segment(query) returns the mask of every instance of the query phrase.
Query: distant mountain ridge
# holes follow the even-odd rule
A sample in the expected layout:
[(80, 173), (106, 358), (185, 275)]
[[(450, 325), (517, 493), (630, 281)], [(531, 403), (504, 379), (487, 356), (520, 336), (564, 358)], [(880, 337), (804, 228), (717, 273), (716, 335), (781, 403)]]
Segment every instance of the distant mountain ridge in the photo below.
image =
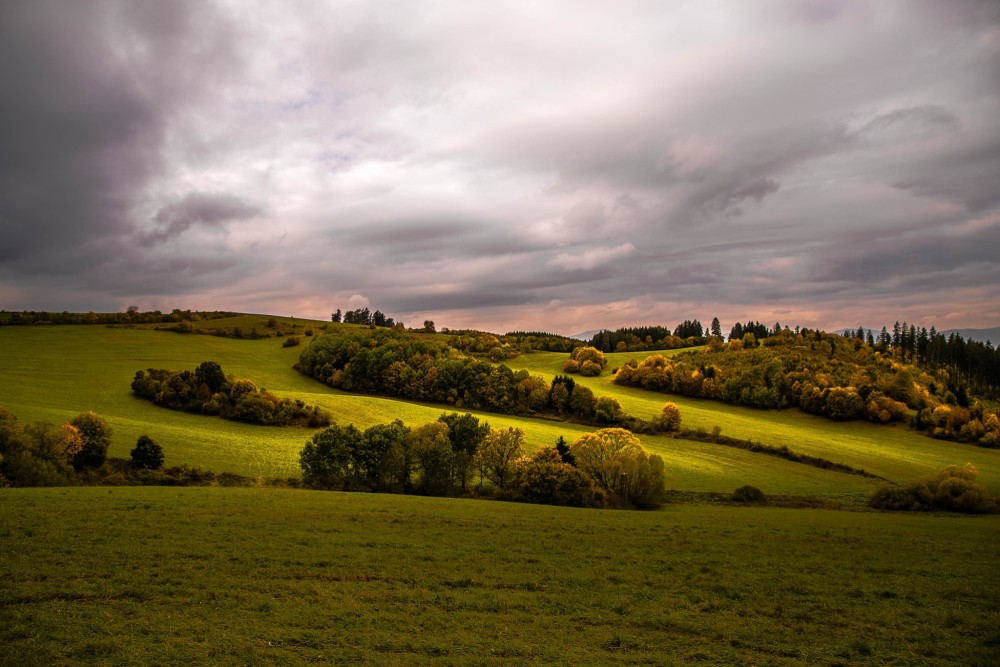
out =
[(965, 340), (973, 340), (984, 343), (991, 342), (995, 347), (1000, 341), (1000, 327), (994, 327), (979, 329), (969, 328), (942, 330), (938, 332), (947, 337), (954, 333), (958, 333)]

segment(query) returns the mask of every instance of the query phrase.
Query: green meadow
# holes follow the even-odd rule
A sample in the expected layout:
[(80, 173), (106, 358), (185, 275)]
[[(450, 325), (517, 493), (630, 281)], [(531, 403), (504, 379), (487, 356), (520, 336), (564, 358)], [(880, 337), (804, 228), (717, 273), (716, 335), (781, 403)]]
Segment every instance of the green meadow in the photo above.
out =
[[(879, 480), (817, 468), (722, 445), (662, 436), (641, 436), (644, 445), (665, 458), (667, 488), (683, 492), (722, 492), (751, 483), (770, 495), (808, 496), (840, 501), (851, 510), (803, 509), (690, 502), (682, 492), (657, 512), (590, 510), (457, 499), (264, 488), (183, 487), (0, 489), (0, 665), (303, 665), (307, 664), (440, 665), (993, 665), (1000, 654), (1000, 589), (994, 584), (1000, 555), (1000, 518), (875, 512), (862, 507)], [(115, 430), (109, 455), (126, 458), (139, 435), (148, 434), (164, 446), (167, 462), (264, 478), (299, 477), (298, 455), (313, 430), (255, 426), (166, 410), (132, 396), (129, 385), (137, 369), (190, 369), (208, 360), (277, 394), (324, 406), (337, 421), (364, 427), (399, 419), (413, 426), (435, 419), (450, 408), (337, 392), (293, 370), (302, 346), (283, 348), (284, 337), (239, 339), (161, 331), (154, 327), (0, 326), (0, 403), (23, 421), (61, 422), (93, 409)], [(991, 492), (1000, 492), (1000, 452), (926, 438), (904, 427), (832, 422), (795, 411), (766, 412), (618, 387), (605, 376), (575, 379), (602, 395), (613, 395), (633, 415), (649, 419), (670, 399), (681, 407), (685, 428), (710, 430), (852, 465), (901, 483), (970, 460)], [(594, 427), (474, 412), (494, 427), (519, 426), (533, 448), (575, 438)], [(551, 379), (560, 372), (566, 354), (533, 353), (510, 362)], [(254, 315), (196, 323), (197, 327), (266, 331), (268, 316)], [(276, 317), (280, 327), (302, 335), (338, 325)], [(610, 355), (612, 368), (635, 355)]]
[(673, 504), (658, 512), (601, 511), (451, 499), (273, 489), (85, 487), (79, 489), (0, 489), (0, 663), (11, 665), (304, 665), (308, 664), (581, 665), (991, 665), (1000, 653), (1000, 592), (994, 579), (1000, 556), (1000, 518)]
[[(146, 433), (164, 446), (168, 465), (184, 464), (256, 477), (281, 478), (299, 476), (298, 453), (314, 431), (301, 428), (262, 427), (164, 410), (132, 396), (129, 386), (135, 371), (150, 368), (192, 369), (204, 360), (218, 361), (227, 373), (250, 379), (274, 393), (321, 405), (333, 414), (338, 423), (354, 423), (360, 428), (399, 419), (413, 426), (433, 420), (450, 408), (346, 393), (326, 387), (292, 369), (303, 347), (283, 347), (284, 338), (238, 339), (160, 331), (153, 328), (113, 328), (101, 326), (0, 327), (0, 403), (26, 422), (41, 420), (61, 422), (89, 409), (105, 417), (115, 431), (109, 455), (125, 457), (139, 436)], [(717, 424), (727, 436), (749, 439), (865, 469), (890, 480), (904, 482), (936, 471), (950, 464), (974, 463), (981, 470), (981, 481), (994, 493), (1000, 492), (1000, 451), (929, 439), (905, 427), (833, 422), (796, 411), (762, 411), (615, 386), (608, 373), (596, 378), (575, 377), (601, 395), (614, 395), (629, 413), (648, 419), (669, 399), (681, 406), (684, 427), (710, 430)], [(668, 489), (725, 492), (750, 483), (771, 494), (865, 497), (878, 485), (877, 480), (814, 468), (773, 457), (714, 444), (662, 436), (642, 436), (643, 444), (666, 459)], [(560, 435), (570, 441), (592, 428), (577, 424), (473, 412), (494, 427), (519, 426), (526, 431), (529, 446), (551, 445)], [(550, 378), (559, 373), (566, 354), (532, 352), (509, 362)], [(235, 318), (198, 322), (196, 326), (266, 331), (267, 316), (249, 315)], [(277, 318), (280, 327), (315, 330), (343, 325)], [(611, 354), (609, 367), (620, 365), (636, 354)]]

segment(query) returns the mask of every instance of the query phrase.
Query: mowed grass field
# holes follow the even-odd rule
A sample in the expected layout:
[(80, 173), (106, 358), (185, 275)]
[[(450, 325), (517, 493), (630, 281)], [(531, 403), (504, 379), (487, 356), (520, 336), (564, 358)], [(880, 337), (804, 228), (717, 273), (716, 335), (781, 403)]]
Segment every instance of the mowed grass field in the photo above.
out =
[[(110, 455), (126, 457), (139, 435), (148, 434), (164, 446), (168, 465), (189, 464), (221, 472), (274, 478), (299, 476), (298, 454), (313, 432), (309, 429), (261, 427), (161, 409), (131, 396), (130, 383), (135, 371), (149, 368), (192, 369), (203, 361), (218, 361), (227, 373), (250, 379), (278, 395), (294, 397), (327, 408), (339, 423), (353, 423), (360, 428), (399, 419), (412, 426), (431, 421), (453, 408), (343, 393), (326, 387), (292, 370), (303, 347), (282, 348), (283, 337), (251, 340), (180, 334), (148, 328), (110, 328), (102, 326), (38, 326), (30, 327), (0, 327), (0, 403), (24, 421), (47, 420), (58, 423), (90, 409), (107, 419), (114, 431)], [(614, 386), (607, 373), (598, 378), (576, 378), (600, 395), (615, 395), (629, 413), (650, 418), (668, 399), (681, 406), (685, 428), (721, 426), (725, 435), (759, 441), (859, 467), (895, 481), (907, 481), (953, 464), (974, 463), (980, 468), (984, 485), (1000, 494), (1000, 452), (928, 439), (904, 427), (881, 427), (863, 423), (835, 423), (793, 411), (765, 412)], [(713, 444), (656, 436), (642, 436), (643, 444), (666, 459), (668, 489), (726, 492), (748, 483), (760, 487), (765, 493), (863, 497), (879, 484), (867, 478), (822, 470), (772, 457)], [(495, 427), (518, 426), (525, 430), (530, 448), (551, 445), (560, 435), (570, 441), (593, 428), (575, 424), (472, 412)], [(536, 352), (515, 358), (509, 365), (551, 377), (560, 372), (567, 355)], [(267, 315), (242, 317), (196, 323), (205, 326), (265, 330)], [(277, 318), (282, 327), (294, 323), (319, 333), (327, 323)], [(610, 366), (621, 365), (635, 354), (610, 355)]]
[(446, 665), (554, 664), (559, 665), (995, 665), (1000, 654), (1000, 591), (995, 582), (1000, 556), (1000, 517), (965, 517), (674, 504), (658, 512), (601, 511), (448, 499), (271, 489), (86, 487), (67, 489), (0, 489), (0, 665), (303, 665), (307, 664)]

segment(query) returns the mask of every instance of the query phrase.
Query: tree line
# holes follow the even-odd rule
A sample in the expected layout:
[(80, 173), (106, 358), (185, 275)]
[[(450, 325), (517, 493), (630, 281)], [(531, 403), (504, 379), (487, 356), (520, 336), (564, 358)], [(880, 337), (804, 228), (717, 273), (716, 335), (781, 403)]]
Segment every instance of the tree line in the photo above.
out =
[(626, 414), (616, 399), (608, 396), (596, 397), (590, 389), (565, 376), (556, 376), (550, 385), (541, 375), (532, 375), (526, 370), (513, 371), (509, 367), (462, 354), (444, 342), (410, 335), (404, 331), (380, 329), (366, 332), (342, 332), (317, 337), (300, 355), (297, 370), (329, 386), (347, 391), (396, 397), (449, 405), (459, 409), (480, 410), (504, 414), (548, 416), (591, 424), (622, 426), (638, 432), (653, 432), (663, 427), (659, 420), (645, 421)]
[(134, 395), (167, 409), (216, 416), (226, 419), (259, 425), (280, 426), (300, 426), (314, 428), (330, 425), (331, 418), (328, 412), (317, 406), (306, 405), (303, 401), (277, 397), (248, 379), (236, 379), (224, 372), (218, 363), (206, 360), (193, 371), (185, 370), (150, 369), (146, 371), (137, 371), (131, 384)]
[(368, 307), (365, 307), (347, 311), (342, 313), (338, 308), (331, 316), (331, 321), (335, 323), (356, 324), (379, 327), (385, 327), (404, 326), (403, 322), (398, 322), (393, 318), (386, 315), (380, 310), (371, 311)]
[(863, 340), (803, 329), (796, 333), (784, 329), (758, 343), (751, 332), (726, 344), (712, 342), (704, 352), (672, 356), (652, 355), (641, 362), (632, 360), (617, 370), (614, 383), (764, 409), (796, 407), (804, 411), (836, 420), (866, 419), (878, 424), (904, 420), (936, 437), (969, 442), (989, 447), (1000, 447), (1000, 417), (980, 401), (960, 398), (946, 372), (932, 373), (918, 367), (898, 362), (891, 354), (884, 355)]
[(698, 320), (686, 320), (672, 329), (660, 325), (621, 328), (614, 331), (605, 329), (597, 333), (585, 344), (606, 353), (615, 352), (661, 350), (676, 349), (704, 345), (706, 341), (706, 333)]
[(376, 425), (362, 431), (351, 425), (330, 427), (314, 435), (299, 454), (304, 486), (321, 489), (438, 495), (482, 495), (527, 502), (585, 507), (613, 506), (647, 508), (659, 505), (664, 489), (663, 460), (647, 451), (630, 431), (614, 427), (583, 435), (569, 446), (562, 437), (551, 447), (543, 447), (531, 456), (525, 455), (525, 434), (520, 428), (493, 429), (470, 414), (442, 414), (439, 420), (411, 428), (399, 421)]
[[(946, 336), (935, 329), (896, 321), (890, 332), (885, 326), (876, 336), (870, 329), (866, 333), (862, 326), (853, 332), (848, 331), (844, 334), (864, 341), (883, 352), (889, 351), (897, 358), (932, 370), (944, 369), (955, 386), (956, 395), (971, 393), (997, 398), (1000, 394), (1000, 349), (994, 347), (990, 341), (985, 342), (966, 340), (956, 331)], [(963, 408), (968, 406), (967, 401), (963, 399), (960, 404)]]
[(81, 313), (38, 311), (0, 311), (0, 326), (11, 325), (113, 325), (136, 324), (161, 324), (235, 317), (237, 313), (226, 311), (198, 311), (175, 309), (170, 313), (163, 313), (158, 310), (145, 312), (139, 311), (137, 307), (130, 307), (127, 311), (115, 313), (97, 313), (93, 312)]

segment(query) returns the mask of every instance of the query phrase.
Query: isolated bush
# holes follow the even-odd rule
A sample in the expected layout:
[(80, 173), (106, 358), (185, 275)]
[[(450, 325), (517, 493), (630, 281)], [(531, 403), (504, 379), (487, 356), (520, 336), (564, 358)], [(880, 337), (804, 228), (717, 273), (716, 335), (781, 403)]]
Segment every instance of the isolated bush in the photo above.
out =
[(587, 360), (580, 364), (579, 372), (582, 376), (589, 377), (595, 377), (600, 375), (602, 369), (600, 365), (591, 360)]
[(598, 486), (619, 499), (621, 503), (641, 508), (650, 508), (660, 505), (664, 489), (664, 466), (662, 458), (645, 450), (637, 437), (627, 430), (619, 428), (609, 428), (580, 436), (571, 447), (578, 468), (587, 473)]
[(990, 497), (984, 487), (976, 481), (980, 473), (970, 462), (962, 466), (953, 465), (947, 467), (937, 474), (920, 479), (904, 487), (885, 486), (875, 491), (870, 500), (869, 505), (879, 509), (915, 511), (943, 510), (970, 513), (993, 513), (999, 511), (996, 499)]
[(162, 468), (164, 463), (164, 456), (162, 447), (147, 435), (141, 435), (138, 439), (136, 445), (130, 452), (130, 460), (132, 467), (139, 469), (158, 470)]
[(757, 487), (750, 485), (745, 485), (736, 489), (732, 494), (731, 499), (736, 502), (745, 503), (757, 503), (765, 501), (765, 494)]
[(282, 347), (288, 348), (300, 345), (301, 341), (301, 337), (297, 336), (289, 336), (283, 341)]
[(592, 362), (602, 369), (606, 366), (607, 362), (603, 352), (592, 346), (585, 346), (574, 349), (571, 354), (571, 359), (575, 360), (581, 365), (581, 369), (586, 362)]
[(672, 402), (668, 402), (663, 405), (660, 415), (654, 419), (654, 425), (657, 430), (667, 432), (679, 432), (681, 425), (681, 413), (679, 407)]

